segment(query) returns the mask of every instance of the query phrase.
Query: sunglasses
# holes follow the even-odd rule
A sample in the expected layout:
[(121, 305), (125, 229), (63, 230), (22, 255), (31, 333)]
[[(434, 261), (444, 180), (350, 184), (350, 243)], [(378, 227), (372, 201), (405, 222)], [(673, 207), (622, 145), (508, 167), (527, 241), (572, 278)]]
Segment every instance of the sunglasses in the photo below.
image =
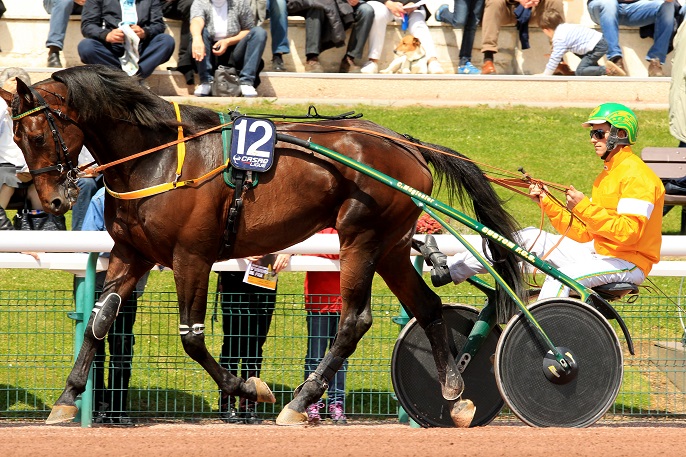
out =
[(590, 138), (595, 138), (596, 140), (600, 140), (604, 139), (607, 132), (608, 131), (606, 131), (602, 129), (592, 129), (594, 130), (590, 130)]

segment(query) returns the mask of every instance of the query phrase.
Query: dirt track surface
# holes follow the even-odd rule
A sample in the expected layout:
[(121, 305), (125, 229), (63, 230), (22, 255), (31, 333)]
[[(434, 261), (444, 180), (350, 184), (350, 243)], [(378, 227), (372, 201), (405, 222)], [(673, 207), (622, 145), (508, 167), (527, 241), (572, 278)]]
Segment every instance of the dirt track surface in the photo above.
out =
[(345, 426), (322, 425), (315, 427), (281, 427), (274, 425), (229, 425), (212, 423), (199, 425), (177, 424), (142, 425), (131, 428), (60, 426), (0, 424), (1, 456), (86, 455), (99, 456), (213, 456), (320, 457), (339, 456), (440, 457), (523, 456), (653, 457), (682, 455), (686, 438), (686, 423), (662, 423), (648, 424), (597, 425), (586, 429), (536, 429), (521, 425), (498, 425), (469, 429), (420, 429), (398, 424), (349, 425)]

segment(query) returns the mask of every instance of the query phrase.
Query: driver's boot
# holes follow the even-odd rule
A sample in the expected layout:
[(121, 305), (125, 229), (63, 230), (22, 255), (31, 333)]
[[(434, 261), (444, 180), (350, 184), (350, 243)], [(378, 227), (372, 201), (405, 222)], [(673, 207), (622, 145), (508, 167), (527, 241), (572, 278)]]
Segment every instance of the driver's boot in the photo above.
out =
[(434, 287), (439, 287), (453, 282), (447, 263), (447, 256), (439, 250), (435, 238), (427, 233), (424, 244), (419, 248), (428, 265), (432, 266), (431, 272), (430, 274), (432, 283)]

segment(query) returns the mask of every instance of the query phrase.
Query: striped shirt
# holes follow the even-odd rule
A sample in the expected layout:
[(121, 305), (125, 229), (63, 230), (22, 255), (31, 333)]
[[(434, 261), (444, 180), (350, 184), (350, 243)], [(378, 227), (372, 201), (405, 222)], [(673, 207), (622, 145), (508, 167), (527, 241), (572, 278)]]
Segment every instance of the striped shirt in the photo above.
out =
[(552, 75), (566, 52), (572, 52), (577, 55), (582, 56), (593, 50), (603, 36), (600, 32), (578, 24), (571, 24), (565, 23), (560, 25), (555, 29), (552, 41), (552, 51), (544, 73), (546, 75)]

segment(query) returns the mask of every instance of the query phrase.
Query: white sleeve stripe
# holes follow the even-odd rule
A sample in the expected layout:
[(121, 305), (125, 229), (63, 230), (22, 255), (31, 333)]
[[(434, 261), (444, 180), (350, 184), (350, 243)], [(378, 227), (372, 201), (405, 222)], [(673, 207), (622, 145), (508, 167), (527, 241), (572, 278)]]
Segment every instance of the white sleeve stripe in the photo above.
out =
[(630, 198), (621, 198), (616, 209), (619, 214), (630, 214), (634, 215), (643, 216), (650, 219), (652, 212), (654, 208), (654, 204), (648, 201)]

